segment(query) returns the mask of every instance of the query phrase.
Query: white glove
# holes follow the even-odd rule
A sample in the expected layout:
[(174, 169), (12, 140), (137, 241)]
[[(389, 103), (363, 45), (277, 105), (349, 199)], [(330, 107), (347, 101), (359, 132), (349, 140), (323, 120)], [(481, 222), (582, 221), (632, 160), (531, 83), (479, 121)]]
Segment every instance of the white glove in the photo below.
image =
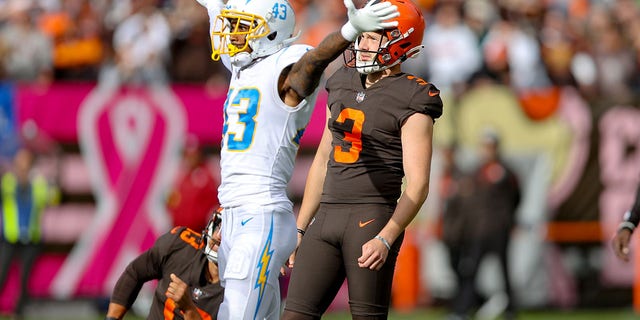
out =
[(385, 1), (373, 4), (374, 1), (369, 1), (362, 9), (356, 9), (352, 0), (344, 0), (344, 4), (348, 11), (348, 22), (341, 28), (341, 33), (344, 38), (349, 41), (353, 41), (363, 32), (374, 31), (397, 26), (399, 22), (395, 21), (386, 21), (399, 16), (397, 6)]

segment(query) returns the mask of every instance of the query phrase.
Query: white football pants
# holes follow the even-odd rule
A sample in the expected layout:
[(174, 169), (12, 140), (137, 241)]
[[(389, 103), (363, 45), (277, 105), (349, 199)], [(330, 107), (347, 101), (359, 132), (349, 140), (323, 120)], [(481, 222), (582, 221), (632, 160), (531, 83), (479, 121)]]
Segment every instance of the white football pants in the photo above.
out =
[(279, 281), (280, 270), (287, 260), (294, 249), (297, 241), (295, 218), (291, 210), (286, 210), (281, 207), (271, 206), (264, 207), (256, 206), (243, 206), (245, 207), (225, 208), (222, 213), (221, 245), (218, 254), (221, 285), (224, 287), (224, 299), (218, 314), (219, 320), (279, 319), (281, 308)]

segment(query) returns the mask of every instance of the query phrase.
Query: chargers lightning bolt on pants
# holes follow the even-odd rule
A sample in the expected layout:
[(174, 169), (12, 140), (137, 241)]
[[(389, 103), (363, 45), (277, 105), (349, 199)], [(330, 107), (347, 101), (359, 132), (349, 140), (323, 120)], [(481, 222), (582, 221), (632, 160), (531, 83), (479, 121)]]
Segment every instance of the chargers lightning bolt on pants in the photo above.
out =
[(222, 285), (225, 289), (224, 300), (220, 308), (218, 319), (261, 319), (280, 319), (280, 292), (278, 279), (280, 270), (294, 249), (297, 241), (295, 218), (291, 210), (276, 206), (247, 206), (244, 207), (225, 208), (222, 213), (222, 241), (219, 251), (220, 276)]

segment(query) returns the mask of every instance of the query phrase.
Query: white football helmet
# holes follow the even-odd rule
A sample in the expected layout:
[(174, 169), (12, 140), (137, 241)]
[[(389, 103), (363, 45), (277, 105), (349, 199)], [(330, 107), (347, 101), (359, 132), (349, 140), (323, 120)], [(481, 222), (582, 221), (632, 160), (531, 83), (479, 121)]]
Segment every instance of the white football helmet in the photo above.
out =
[[(271, 55), (297, 39), (293, 35), (295, 24), (295, 14), (288, 0), (229, 0), (216, 18), (212, 32), (212, 38), (218, 37), (218, 41), (212, 41), (212, 60), (218, 60), (222, 54), (228, 54), (231, 58), (232, 64), (236, 59), (244, 62), (253, 60), (259, 57)], [(245, 46), (237, 47), (231, 43), (230, 36), (246, 36)], [(251, 47), (251, 53), (243, 52), (247, 47)]]
[(214, 241), (214, 235), (220, 227), (222, 222), (222, 218), (220, 212), (214, 212), (205, 229), (202, 234), (202, 242), (205, 254), (208, 260), (216, 264), (218, 263), (218, 254), (216, 250), (214, 250), (214, 245), (209, 243), (210, 241)]

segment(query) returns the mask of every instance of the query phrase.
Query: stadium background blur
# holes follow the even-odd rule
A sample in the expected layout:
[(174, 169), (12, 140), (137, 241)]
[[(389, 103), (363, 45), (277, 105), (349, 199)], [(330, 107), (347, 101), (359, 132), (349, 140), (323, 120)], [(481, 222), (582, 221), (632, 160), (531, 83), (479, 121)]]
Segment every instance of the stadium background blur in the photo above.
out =
[[(630, 207), (640, 175), (640, 1), (631, 0), (489, 0), (449, 1), (421, 0), (427, 22), (424, 54), (405, 64), (405, 71), (414, 73), (441, 88), (446, 111), (436, 125), (430, 196), (415, 222), (410, 226), (397, 268), (393, 302), (394, 316), (412, 312), (426, 318), (443, 316), (437, 311), (445, 306), (456, 286), (441, 239), (442, 200), (438, 188), (443, 160), (440, 150), (455, 143), (457, 164), (464, 170), (476, 165), (478, 137), (489, 126), (502, 136), (502, 151), (519, 176), (524, 192), (509, 253), (517, 305), (533, 319), (552, 319), (552, 313), (535, 316), (541, 310), (559, 310), (558, 318), (633, 318), (632, 305), (640, 310), (640, 284), (634, 284), (640, 262), (637, 254), (628, 265), (616, 260), (607, 244), (623, 213)], [(61, 203), (43, 214), (44, 251), (31, 274), (30, 288), (34, 297), (26, 312), (36, 318), (99, 318), (118, 275), (134, 256), (146, 248), (171, 225), (164, 203), (180, 164), (180, 151), (188, 135), (195, 135), (204, 149), (211, 171), (218, 176), (217, 158), (221, 128), (220, 112), (225, 96), (228, 75), (220, 64), (210, 60), (207, 12), (192, 0), (0, 0), (0, 171), (4, 171), (20, 140), (39, 152), (38, 168), (62, 189)], [(302, 35), (298, 42), (314, 44), (343, 24), (347, 16), (341, 0), (291, 0)], [(290, 191), (291, 199), (299, 206), (308, 168), (324, 124), (326, 93), (322, 91), (312, 121), (303, 138)], [(479, 289), (489, 297), (501, 294), (496, 259), (488, 258), (480, 270)], [(8, 314), (17, 298), (19, 265), (14, 265), (0, 298), (0, 314)], [(343, 289), (331, 309), (337, 316), (348, 307)], [(146, 286), (134, 311), (143, 315), (150, 286)], [(327, 76), (343, 62), (338, 58), (326, 72)]]

